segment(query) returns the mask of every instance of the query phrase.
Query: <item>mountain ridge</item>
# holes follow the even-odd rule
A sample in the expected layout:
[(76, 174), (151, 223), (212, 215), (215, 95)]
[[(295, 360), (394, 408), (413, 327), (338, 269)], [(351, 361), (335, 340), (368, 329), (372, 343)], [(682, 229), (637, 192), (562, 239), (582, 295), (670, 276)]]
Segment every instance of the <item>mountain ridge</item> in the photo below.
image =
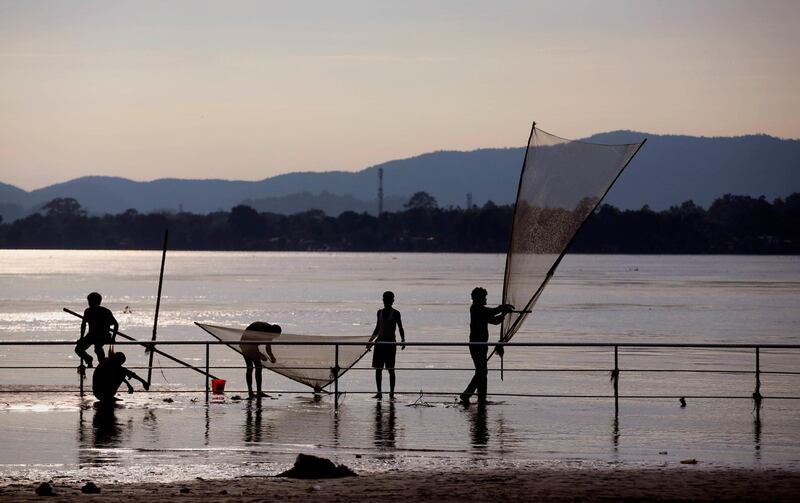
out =
[[(314, 208), (329, 212), (342, 211), (349, 203), (354, 211), (377, 211), (377, 171), (383, 167), (385, 207), (391, 212), (415, 192), (424, 191), (434, 196), (441, 206), (465, 206), (469, 192), (475, 205), (482, 205), (489, 200), (501, 205), (513, 202), (520, 168), (524, 157), (524, 147), (490, 147), (467, 151), (439, 150), (376, 164), (357, 171), (301, 171), (281, 174), (255, 181), (216, 179), (183, 179), (171, 177), (147, 181), (136, 181), (114, 176), (89, 175), (28, 191), (0, 182), (0, 213), (6, 221), (37, 211), (42, 205), (57, 197), (75, 197), (90, 214), (120, 213), (130, 208), (141, 212), (164, 211), (184, 211), (204, 213), (228, 209), (244, 202), (261, 211), (288, 213)], [(638, 209), (645, 205), (661, 210), (690, 199), (701, 206), (726, 193), (777, 198), (800, 190), (800, 140), (778, 138), (759, 133), (730, 137), (713, 137), (682, 135), (655, 135), (629, 130), (596, 133), (580, 141), (612, 144), (637, 142), (647, 136), (648, 141), (607, 197), (605, 202), (624, 209)]]

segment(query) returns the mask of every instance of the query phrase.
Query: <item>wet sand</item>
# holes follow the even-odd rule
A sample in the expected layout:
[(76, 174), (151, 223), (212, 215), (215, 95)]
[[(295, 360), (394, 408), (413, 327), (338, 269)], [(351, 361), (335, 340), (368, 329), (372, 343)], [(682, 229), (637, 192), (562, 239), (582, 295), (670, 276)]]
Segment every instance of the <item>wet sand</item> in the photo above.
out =
[(387, 471), (340, 479), (296, 480), (273, 477), (244, 477), (222, 480), (194, 480), (174, 483), (110, 484), (94, 481), (103, 492), (95, 495), (81, 494), (82, 483), (51, 483), (56, 497), (44, 498), (35, 494), (36, 484), (17, 484), (0, 488), (0, 501), (56, 500), (107, 501), (134, 500), (163, 501), (177, 499), (229, 502), (234, 501), (293, 501), (338, 502), (375, 500), (386, 501), (504, 501), (687, 501), (796, 501), (800, 490), (800, 472), (771, 469), (704, 469), (695, 465), (675, 467), (587, 469), (543, 469), (539, 467), (506, 469), (486, 468), (452, 471)]

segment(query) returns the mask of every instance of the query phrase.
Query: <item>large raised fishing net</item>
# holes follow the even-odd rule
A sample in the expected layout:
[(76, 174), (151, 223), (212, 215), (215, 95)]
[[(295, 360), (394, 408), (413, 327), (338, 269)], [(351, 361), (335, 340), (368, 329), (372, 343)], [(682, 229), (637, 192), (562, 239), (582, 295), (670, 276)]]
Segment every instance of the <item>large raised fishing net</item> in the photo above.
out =
[(591, 214), (644, 142), (619, 145), (603, 145), (563, 139), (536, 128), (534, 123), (529, 141), (520, 177), (512, 227), (512, 233), (506, 261), (503, 297), (503, 303), (512, 304), (520, 311), (506, 317), (502, 326), (502, 339), (508, 341), (517, 331), (535, 304), (580, 227)]
[[(276, 360), (273, 364), (269, 358), (260, 362), (264, 367), (288, 378), (306, 385), (317, 391), (321, 390), (334, 381), (334, 368), (338, 362), (340, 376), (355, 364), (366, 352), (370, 336), (325, 336), (281, 334), (196, 323), (201, 328), (221, 341), (228, 343), (228, 346), (240, 353), (248, 353), (252, 348), (266, 356), (271, 352)], [(332, 342), (360, 343), (356, 345), (338, 345), (338, 359), (336, 346), (327, 344)], [(300, 343), (287, 345), (277, 344), (279, 342)], [(260, 344), (240, 344), (244, 342), (256, 342)], [(313, 344), (320, 342), (327, 345)], [(270, 351), (265, 348), (268, 344)]]

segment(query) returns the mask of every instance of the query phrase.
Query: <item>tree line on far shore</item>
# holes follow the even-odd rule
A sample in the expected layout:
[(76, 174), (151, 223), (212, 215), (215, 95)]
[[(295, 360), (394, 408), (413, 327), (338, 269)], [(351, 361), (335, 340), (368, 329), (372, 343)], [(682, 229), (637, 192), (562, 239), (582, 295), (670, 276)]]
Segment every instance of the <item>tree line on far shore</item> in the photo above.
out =
[[(170, 230), (170, 248), (184, 250), (458, 252), (503, 253), (507, 250), (514, 206), (489, 203), (467, 209), (438, 207), (435, 199), (427, 193), (421, 192), (413, 195), (402, 211), (377, 216), (347, 211), (334, 218), (317, 209), (289, 215), (261, 213), (246, 205), (204, 215), (168, 212), (141, 214), (132, 209), (116, 215), (89, 216), (77, 200), (69, 198), (57, 198), (43, 206), (42, 211), (10, 223), (0, 223), (0, 248), (43, 249), (160, 249), (164, 229)], [(769, 200), (729, 194), (716, 199), (707, 210), (688, 201), (663, 211), (653, 211), (646, 206), (638, 210), (621, 210), (608, 205), (600, 206), (582, 228), (568, 251), (576, 253), (645, 254), (800, 254), (800, 192), (782, 199)]]

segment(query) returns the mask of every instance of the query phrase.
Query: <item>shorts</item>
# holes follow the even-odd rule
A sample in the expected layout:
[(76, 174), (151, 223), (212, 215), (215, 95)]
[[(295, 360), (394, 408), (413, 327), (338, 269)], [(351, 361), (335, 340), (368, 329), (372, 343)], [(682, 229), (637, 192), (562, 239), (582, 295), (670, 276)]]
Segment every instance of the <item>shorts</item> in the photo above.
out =
[(87, 334), (76, 342), (76, 350), (84, 351), (94, 345), (96, 349), (101, 349), (102, 346), (111, 343), (111, 334), (95, 333)]
[(248, 356), (244, 355), (243, 356), (247, 367), (263, 368), (263, 361), (259, 358), (252, 358)]
[(391, 345), (375, 345), (373, 351), (372, 367), (378, 369), (383, 368), (394, 369), (395, 365), (397, 346)]

